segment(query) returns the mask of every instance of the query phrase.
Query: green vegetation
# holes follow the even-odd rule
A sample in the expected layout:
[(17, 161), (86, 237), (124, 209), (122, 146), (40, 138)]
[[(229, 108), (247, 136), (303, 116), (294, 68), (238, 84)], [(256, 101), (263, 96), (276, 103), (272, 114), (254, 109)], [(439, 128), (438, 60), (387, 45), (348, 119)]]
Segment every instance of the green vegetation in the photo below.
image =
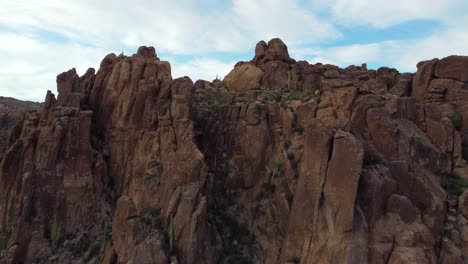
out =
[(225, 209), (211, 206), (208, 212), (208, 217), (209, 221), (217, 230), (221, 237), (223, 250), (222, 251), (218, 263), (223, 264), (250, 264), (254, 263), (251, 256), (247, 255), (248, 250), (253, 244), (255, 240), (255, 236), (251, 233), (247, 227), (241, 224), (224, 210)]
[(274, 168), (272, 169), (276, 170), (276, 173), (280, 171), (282, 166), (283, 166), (283, 162), (280, 160), (274, 160)]
[(416, 144), (421, 143), (422, 139), (422, 137), (418, 134), (413, 134), (411, 138), (410, 137), (410, 142), (408, 143), (412, 144)]
[(250, 90), (257, 91), (261, 90), (261, 87), (259, 86), (253, 86), (255, 87), (251, 87)]
[(262, 185), (262, 187), (261, 191), (257, 196), (257, 201), (260, 201), (265, 198), (269, 197), (275, 192), (276, 186), (273, 184), (269, 182), (267, 182)]
[(169, 251), (171, 255), (173, 253), (174, 245), (174, 224), (173, 217), (171, 214), (170, 218), (169, 233)]
[(298, 134), (303, 134), (304, 130), (305, 129), (301, 126), (297, 125), (296, 126), (292, 128), (293, 133)]
[(300, 259), (297, 257), (295, 257), (289, 260), (288, 261), (288, 262), (298, 264), (300, 263)]
[(420, 202), (416, 202), (416, 204), (415, 204), (417, 208), (418, 208), (421, 213), (425, 213), (424, 212), (426, 209), (426, 205), (424, 203)]
[(99, 241), (101, 242), (101, 248), (104, 248), (107, 244), (107, 243), (111, 241), (112, 237), (112, 226), (108, 225), (107, 224), (104, 228), (104, 229)]
[(441, 184), (448, 194), (452, 196), (459, 197), (467, 188), (468, 190), (468, 179), (463, 178), (458, 175), (454, 174), (442, 174), (440, 175), (441, 179)]
[(212, 88), (216, 88), (216, 84), (212, 82), (208, 84), (210, 85), (209, 86)]
[(99, 240), (95, 240), (89, 245), (88, 249), (83, 255), (83, 259), (86, 261), (90, 260), (94, 255), (99, 252), (100, 248), (100, 245)]
[(100, 250), (104, 250), (106, 245), (109, 243), (112, 237), (112, 230), (110, 225), (105, 225), (102, 234), (95, 240), (90, 243), (89, 244), (86, 251), (83, 255), (83, 259), (86, 261), (90, 260), (91, 258), (97, 254)]
[(291, 206), (292, 206), (292, 205), (294, 198), (293, 194), (289, 193), (287, 193), (286, 196), (287, 202), (288, 200), (288, 205)]
[(289, 90), (289, 99), (292, 100), (300, 100), (303, 96), (302, 89), (291, 89), (293, 90)]
[(250, 258), (245, 256), (239, 255), (233, 255), (229, 256), (224, 259), (219, 263), (226, 264), (252, 264), (253, 262)]
[(213, 108), (220, 107), (218, 106), (225, 105), (227, 102), (227, 95), (222, 92), (218, 91), (215, 92), (211, 93), (210, 93), (206, 95), (206, 99), (209, 106)]
[(454, 126), (456, 129), (460, 129), (462, 127), (463, 123), (463, 118), (461, 114), (457, 112), (456, 111), (452, 117), (452, 122)]
[(292, 144), (290, 140), (288, 139), (284, 141), (283, 144), (283, 148), (287, 150), (291, 145)]
[(55, 216), (53, 222), (51, 226), (50, 233), (50, 237), (51, 241), (54, 246), (58, 245), (62, 237), (62, 227), (59, 220), (57, 216)]
[(288, 90), (287, 99), (290, 100), (296, 100), (307, 101), (312, 98), (315, 98), (319, 104), (320, 100), (320, 96), (317, 96), (315, 93), (315, 89), (304, 89), (303, 87), (299, 86), (295, 87), (292, 87), (292, 88)]
[(5, 230), (1, 231), (0, 232), (0, 251), (6, 250), (8, 245), (8, 243), (11, 233), (9, 231)]

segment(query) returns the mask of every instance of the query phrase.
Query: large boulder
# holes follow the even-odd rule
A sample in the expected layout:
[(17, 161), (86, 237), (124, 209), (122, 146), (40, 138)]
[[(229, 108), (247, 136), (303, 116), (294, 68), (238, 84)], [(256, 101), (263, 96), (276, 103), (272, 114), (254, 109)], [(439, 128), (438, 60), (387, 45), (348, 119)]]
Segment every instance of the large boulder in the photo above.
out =
[(262, 70), (258, 68), (254, 65), (249, 63), (245, 63), (241, 65), (234, 68), (229, 74), (225, 76), (224, 81), (228, 90), (238, 93), (253, 88), (260, 87), (263, 76)]
[(435, 76), (441, 78), (454, 79), (463, 82), (468, 82), (468, 56), (450, 56), (440, 60), (437, 64), (435, 71)]

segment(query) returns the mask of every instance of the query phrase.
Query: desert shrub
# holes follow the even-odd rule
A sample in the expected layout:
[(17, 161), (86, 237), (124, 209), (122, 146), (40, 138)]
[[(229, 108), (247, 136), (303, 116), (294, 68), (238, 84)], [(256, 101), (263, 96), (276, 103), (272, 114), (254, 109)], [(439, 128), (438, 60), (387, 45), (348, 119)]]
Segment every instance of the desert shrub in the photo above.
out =
[(463, 118), (461, 114), (457, 112), (455, 112), (455, 113), (452, 117), (452, 122), (454, 126), (454, 127), (458, 129), (462, 127), (463, 123)]
[(226, 104), (227, 102), (227, 95), (221, 92), (214, 92), (206, 95), (206, 99), (209, 106), (213, 108), (215, 108)]
[(448, 194), (452, 196), (459, 197), (467, 188), (468, 190), (468, 179), (466, 179), (455, 174), (443, 174), (439, 175), (441, 178), (441, 184)]
[(292, 144), (290, 140), (288, 139), (284, 141), (283, 144), (284, 149), (287, 149), (285, 150), (289, 149), (289, 148), (291, 145)]
[(10, 236), (10, 232), (6, 230), (2, 230), (4, 231), (0, 231), (0, 251), (5, 250), (7, 249), (8, 243)]
[(169, 250), (170, 254), (172, 254), (174, 249), (174, 238), (175, 234), (174, 229), (175, 229), (174, 224), (173, 217), (172, 214), (170, 218), (169, 231)]
[(60, 222), (57, 217), (58, 216), (55, 216), (51, 226), (50, 233), (50, 237), (51, 241), (54, 246), (58, 244), (60, 241), (62, 237), (62, 227)]
[(304, 128), (301, 126), (297, 125), (292, 128), (293, 133), (298, 134), (302, 134), (304, 132)]
[(247, 227), (240, 223), (225, 211), (220, 208), (211, 207), (208, 212), (208, 216), (209, 222), (217, 229), (222, 241), (222, 251), (218, 263), (245, 263), (247, 264), (254, 263), (251, 256), (248, 256), (247, 251), (251, 247), (255, 240), (255, 236), (250, 231)]

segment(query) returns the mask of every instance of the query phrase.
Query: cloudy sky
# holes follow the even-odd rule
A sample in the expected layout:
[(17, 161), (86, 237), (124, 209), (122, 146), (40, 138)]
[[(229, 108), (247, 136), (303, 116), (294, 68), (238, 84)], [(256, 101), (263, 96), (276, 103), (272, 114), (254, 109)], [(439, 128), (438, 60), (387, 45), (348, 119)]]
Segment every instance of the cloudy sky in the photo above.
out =
[(395, 67), (402, 72), (414, 72), (418, 61), (455, 54), (468, 55), (468, 1), (464, 0), (253, 0), (173, 0), (169, 1), (149, 0), (14, 0), (0, 2), (0, 95), (42, 102), (47, 89), (56, 91), (55, 77), (59, 73), (74, 67), (82, 74), (90, 67), (97, 67), (104, 56), (109, 53), (132, 55), (140, 45), (154, 46), (160, 59), (171, 61), (173, 77), (188, 75), (194, 80), (203, 79), (211, 80), (218, 76), (222, 78), (238, 60), (251, 60), (255, 44), (259, 41), (279, 37), (288, 45), (291, 56), (296, 59), (303, 59), (313, 63), (317, 62), (330, 63), (345, 67), (349, 65), (367, 63), (370, 68), (385, 66)]

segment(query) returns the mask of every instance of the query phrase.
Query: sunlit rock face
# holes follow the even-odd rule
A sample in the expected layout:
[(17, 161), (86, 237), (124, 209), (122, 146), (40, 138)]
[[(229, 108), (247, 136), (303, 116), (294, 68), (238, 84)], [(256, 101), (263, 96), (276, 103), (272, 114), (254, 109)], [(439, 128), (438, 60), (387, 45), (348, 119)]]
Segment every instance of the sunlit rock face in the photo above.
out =
[(468, 57), (456, 56), (420, 62), (416, 74), (402, 73), (388, 67), (369, 71), (365, 65), (342, 69), (333, 65), (311, 64), (290, 58), (287, 47), (279, 38), (256, 44), (254, 59), (248, 62), (239, 62), (223, 80), (193, 82), (189, 77), (172, 79), (170, 63), (159, 59), (153, 47), (142, 47), (132, 56), (109, 54), (103, 60), (98, 71), (90, 69), (81, 77), (72, 69), (57, 76), (57, 96), (49, 91), (42, 105), (0, 97), (0, 259), (5, 263), (223, 263), (462, 263), (468, 255), (468, 192), (464, 192), (468, 179)]

